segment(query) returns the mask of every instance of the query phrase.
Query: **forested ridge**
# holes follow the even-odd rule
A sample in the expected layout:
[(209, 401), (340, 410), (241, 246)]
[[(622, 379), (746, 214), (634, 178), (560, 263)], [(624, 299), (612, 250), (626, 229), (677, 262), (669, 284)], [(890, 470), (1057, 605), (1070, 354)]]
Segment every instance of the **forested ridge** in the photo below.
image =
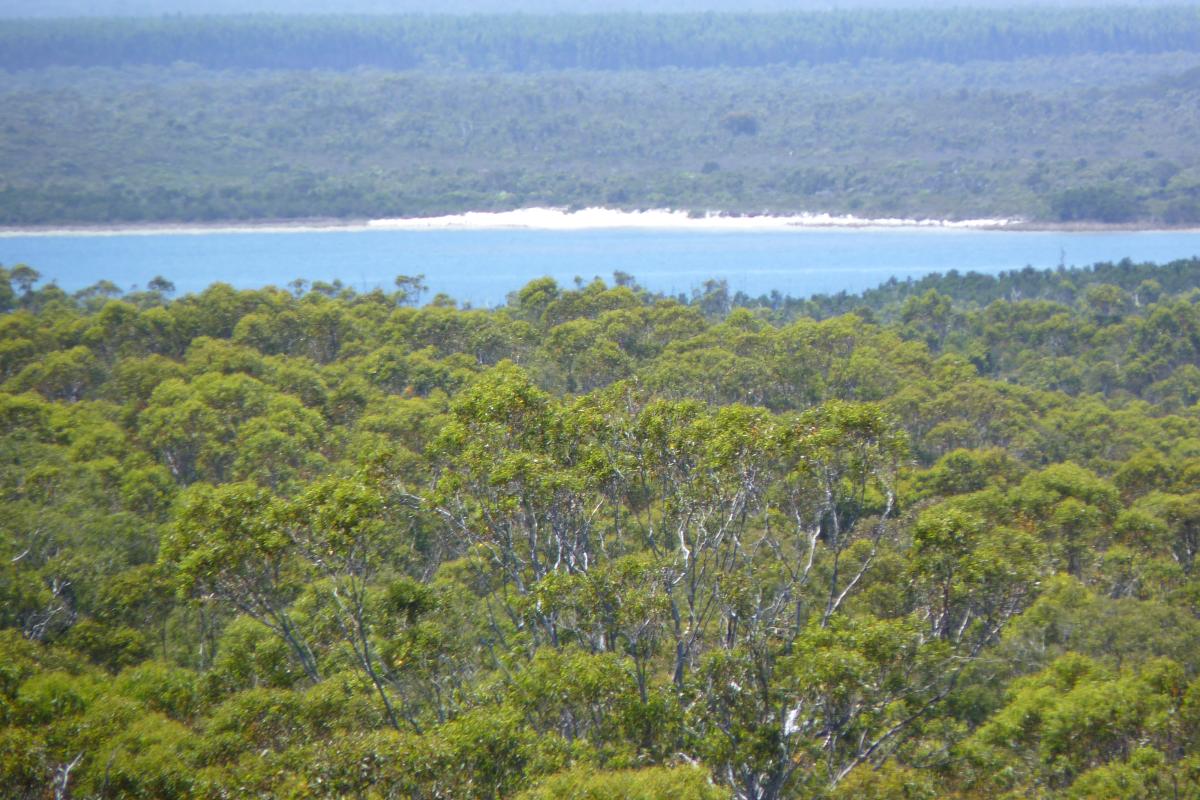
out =
[(1200, 30), (1200, 6), (1165, 6), (1140, 9), (1114, 8), (1015, 10), (993, 9), (868, 9), (828, 12), (761, 14), (414, 15), (410, 16), (287, 16), (283, 15), (42, 20), (7, 20), (0, 24), (0, 68), (19, 71), (56, 66), (116, 66), (186, 62), (219, 69), (459, 68), (503, 71), (753, 67), (865, 60), (958, 62), (1101, 53), (1157, 53), (1195, 50)]
[(716, 281), (681, 299), (646, 293), (629, 274), (568, 287), (537, 279), (493, 311), (462, 308), (404, 275), (388, 293), (315, 282), (240, 291), (221, 284), (178, 299), (165, 279), (128, 294), (106, 281), (70, 296), (23, 264), (0, 271), (0, 778), (6, 797), (721, 798), (1200, 798), (1200, 581), (1200, 259), (1161, 265), (1123, 263), (989, 276), (949, 273), (849, 297), (735, 297)]
[(769, 14), (675, 14), (308, 16), (264, 15), (103, 19), (0, 20), (0, 94), (6, 113), (0, 128), (0, 225), (420, 216), (548, 205), (752, 213), (827, 212), (871, 217), (1018, 218), (1064, 223), (1194, 225), (1200, 222), (1200, 161), (1194, 135), (1200, 120), (1200, 6), (1156, 8), (855, 10)]

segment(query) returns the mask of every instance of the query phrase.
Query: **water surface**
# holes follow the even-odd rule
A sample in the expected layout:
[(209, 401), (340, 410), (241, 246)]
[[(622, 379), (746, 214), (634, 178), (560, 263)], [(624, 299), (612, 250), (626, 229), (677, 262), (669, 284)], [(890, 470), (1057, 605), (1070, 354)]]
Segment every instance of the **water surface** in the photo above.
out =
[(1044, 232), (925, 228), (857, 228), (750, 231), (651, 230), (330, 230), (326, 231), (34, 236), (0, 237), (0, 264), (27, 263), (69, 292), (107, 278), (125, 289), (143, 286), (157, 274), (170, 279), (181, 293), (197, 291), (218, 280), (238, 287), (283, 286), (296, 279), (340, 281), (357, 289), (390, 288), (396, 275), (424, 274), (431, 290), (480, 307), (503, 303), (507, 294), (535, 278), (549, 275), (565, 285), (599, 276), (610, 282), (614, 270), (629, 273), (650, 290), (686, 294), (710, 278), (727, 279), (732, 290), (757, 295), (777, 291), (794, 296), (864, 290), (894, 277), (902, 279), (951, 270), (991, 273), (1028, 266), (1043, 268), (1122, 260), (1165, 262), (1200, 254), (1200, 231), (1096, 232)]

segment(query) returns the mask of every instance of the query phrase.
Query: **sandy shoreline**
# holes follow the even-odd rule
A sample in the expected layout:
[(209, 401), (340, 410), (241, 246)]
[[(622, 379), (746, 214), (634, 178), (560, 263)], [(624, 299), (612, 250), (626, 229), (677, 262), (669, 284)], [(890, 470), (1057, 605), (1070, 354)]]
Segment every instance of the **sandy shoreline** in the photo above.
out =
[(1013, 220), (984, 219), (957, 221), (890, 218), (865, 218), (824, 214), (770, 215), (733, 215), (717, 213), (696, 216), (684, 211), (661, 209), (641, 211), (625, 211), (601, 208), (588, 208), (572, 212), (549, 208), (530, 208), (507, 212), (472, 212), (442, 217), (374, 220), (367, 224), (373, 229), (398, 230), (453, 229), (603, 230), (614, 229), (773, 231), (800, 228), (854, 228), (875, 227), (898, 228), (991, 228), (1008, 226)]
[(952, 220), (860, 217), (824, 214), (802, 214), (782, 216), (709, 214), (702, 217), (671, 210), (625, 211), (592, 207), (576, 211), (551, 208), (529, 208), (504, 212), (473, 212), (435, 217), (358, 220), (332, 219), (274, 220), (229, 223), (135, 223), (131, 224), (0, 227), (0, 237), (50, 236), (127, 236), (271, 233), (354, 232), (398, 230), (528, 230), (573, 231), (621, 229), (719, 231), (778, 231), (808, 229), (851, 229), (874, 228), (1072, 232), (1147, 232), (1163, 230), (1184, 231), (1196, 228), (1169, 228), (1145, 224), (1045, 223), (1014, 219), (984, 219)]

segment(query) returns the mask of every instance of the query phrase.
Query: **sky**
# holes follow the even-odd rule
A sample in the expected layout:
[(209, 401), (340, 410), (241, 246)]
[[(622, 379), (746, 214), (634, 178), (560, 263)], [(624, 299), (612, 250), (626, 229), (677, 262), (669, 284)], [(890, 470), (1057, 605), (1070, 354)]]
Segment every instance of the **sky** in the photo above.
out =
[[(342, 0), (335, 2), (328, 0), (0, 0), (0, 17), (123, 16), (157, 16), (165, 14), (218, 14), (259, 12), (282, 13), (496, 13), (516, 11), (529, 13), (629, 11), (660, 12), (698, 11), (771, 11), (871, 7), (910, 7), (1013, 6), (1166, 5), (1160, 0), (981, 0)], [(1173, 5), (1198, 5), (1200, 0), (1181, 0)]]

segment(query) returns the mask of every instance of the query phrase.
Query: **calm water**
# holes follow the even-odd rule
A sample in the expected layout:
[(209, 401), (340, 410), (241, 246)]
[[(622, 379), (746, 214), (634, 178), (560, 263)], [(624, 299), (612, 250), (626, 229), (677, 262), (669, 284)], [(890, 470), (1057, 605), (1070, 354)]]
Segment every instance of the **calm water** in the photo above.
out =
[(502, 303), (507, 293), (538, 277), (549, 275), (563, 284), (599, 276), (610, 282), (615, 269), (630, 273), (649, 289), (674, 293), (689, 292), (709, 278), (725, 278), (733, 289), (756, 295), (776, 290), (796, 296), (871, 288), (893, 276), (901, 279), (950, 269), (991, 273), (1030, 265), (1039, 268), (1129, 259), (1161, 262), (1200, 255), (1200, 232), (1084, 233), (979, 231), (934, 229), (804, 229), (770, 232), (722, 232), (625, 230), (553, 231), (508, 230), (341, 231), (270, 233), (214, 233), (183, 235), (17, 236), (0, 238), (0, 265), (29, 264), (70, 292), (107, 278), (128, 290), (160, 274), (174, 282), (181, 293), (199, 290), (219, 280), (241, 287), (283, 286), (294, 279), (341, 281), (357, 289), (391, 286), (395, 275), (424, 273), (431, 289), (480, 307)]

